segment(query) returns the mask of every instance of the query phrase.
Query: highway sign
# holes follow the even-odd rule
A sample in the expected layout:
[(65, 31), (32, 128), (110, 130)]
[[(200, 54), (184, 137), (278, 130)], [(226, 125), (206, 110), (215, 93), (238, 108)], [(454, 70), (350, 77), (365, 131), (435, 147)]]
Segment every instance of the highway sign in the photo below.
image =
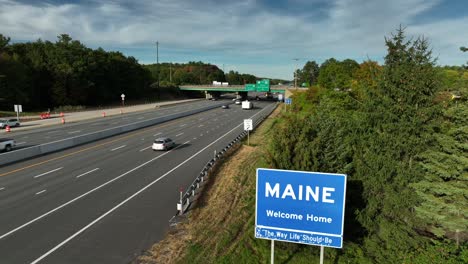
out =
[(270, 80), (268, 79), (264, 79), (262, 80), (258, 80), (256, 83), (256, 91), (259, 92), (269, 92), (270, 90)]
[(286, 98), (285, 100), (285, 104), (290, 105), (292, 104), (292, 98)]
[(22, 105), (14, 105), (14, 111), (17, 112), (23, 112), (22, 109)]
[(244, 119), (244, 130), (247, 131), (252, 131), (253, 129), (253, 124), (252, 119)]
[(245, 90), (248, 91), (256, 91), (256, 85), (254, 84), (246, 84), (245, 86)]
[(259, 238), (338, 248), (342, 248), (343, 229), (346, 188), (346, 175), (342, 174), (266, 169), (258, 168), (257, 173), (256, 207), (255, 237)]

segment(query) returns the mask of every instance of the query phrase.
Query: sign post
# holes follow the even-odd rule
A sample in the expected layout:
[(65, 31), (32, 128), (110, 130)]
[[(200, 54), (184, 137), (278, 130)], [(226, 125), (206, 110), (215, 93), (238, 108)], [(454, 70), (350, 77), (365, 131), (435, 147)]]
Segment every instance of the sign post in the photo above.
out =
[(344, 214), (346, 191), (346, 174), (340, 174), (283, 170), (257, 168), (255, 237), (260, 238), (305, 244), (321, 246), (321, 261), (323, 261), (323, 247), (342, 248), (343, 236)]
[(22, 105), (14, 105), (14, 110), (17, 114), (17, 118), (18, 122), (20, 121), (19, 117), (19, 113), (22, 112)]
[(121, 94), (122, 103), (122, 107), (124, 107), (125, 103), (124, 105), (125, 95), (126, 94)]
[(247, 131), (248, 135), (248, 147), (249, 145), (249, 131), (253, 130), (253, 124), (252, 119), (244, 119), (244, 130)]

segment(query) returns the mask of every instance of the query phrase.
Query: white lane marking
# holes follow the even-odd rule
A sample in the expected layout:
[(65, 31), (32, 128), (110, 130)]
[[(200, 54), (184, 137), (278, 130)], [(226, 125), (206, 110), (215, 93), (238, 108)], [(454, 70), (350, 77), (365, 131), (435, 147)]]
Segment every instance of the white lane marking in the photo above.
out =
[(99, 170), (99, 168), (96, 168), (92, 170), (84, 173), (77, 176), (75, 177), (78, 178), (79, 178), (95, 171)]
[(205, 125), (200, 125), (197, 127), (203, 127)]
[(204, 119), (204, 118), (200, 118), (199, 121), (205, 120)]
[(204, 136), (202, 135), (204, 134), (200, 134), (200, 137)]
[(69, 133), (67, 134), (72, 134), (79, 133), (82, 131), (80, 130), (76, 131), (67, 132)]
[[(81, 229), (69, 237), (47, 252), (32, 262), (30, 264), (35, 264), (37, 263), (61, 247), (67, 243), (71, 240), (85, 231), (105, 217), (141, 193), (180, 167), (197, 156), (204, 151), (233, 131), (243, 125), (243, 123), (241, 123), (211, 143), (181, 163), (170, 170), (141, 189), (103, 214)], [(182, 145), (186, 144), (190, 141), (183, 143)]]
[(36, 178), (49, 174), (62, 169), (64, 168), (62, 167), (55, 169), (41, 174), (39, 175), (34, 176), (33, 178)]
[(4, 190), (5, 188), (4, 187), (0, 187), (0, 191)]
[(186, 124), (182, 124), (182, 125), (179, 126), (182, 127), (186, 126)]
[(26, 143), (28, 142), (20, 142), (16, 143), (16, 145), (21, 145)]
[[(202, 149), (178, 165), (167, 172), (144, 187), (132, 195), (109, 210), (75, 233), (41, 256), (32, 262), (30, 264), (35, 264), (37, 263), (79, 235), (108, 215), (132, 199), (174, 171), (192, 159), (205, 150), (213, 145), (236, 129), (242, 126), (244, 124), (241, 123)], [(263, 109), (251, 117), (252, 118), (257, 115), (261, 113), (264, 109)], [(145, 165), (153, 160), (151, 160), (139, 166), (140, 167)], [(187, 141), (180, 146), (186, 144), (191, 141)], [(0, 237), (1, 240), (5, 235), (1, 236)], [(132, 171), (137, 169), (138, 167), (131, 170)], [(168, 152), (164, 153), (167, 154)]]
[(184, 132), (180, 133), (175, 136), (177, 137), (184, 134)]
[(196, 140), (198, 138), (194, 137), (193, 140)]
[(91, 190), (65, 203), (48, 212), (44, 213), (43, 215), (39, 216), (20, 226), (0, 236), (0, 240), (9, 235), (16, 232), (16, 231), (20, 230), (29, 225), (37, 221), (70, 204), (82, 198), (115, 181), (140, 168), (148, 164), (153, 161), (158, 159), (168, 154), (174, 150), (182, 146), (183, 145), (180, 145), (144, 163), (122, 174), (115, 178), (110, 180)]
[(113, 151), (126, 147), (126, 145), (123, 145), (116, 148), (110, 150)]
[(61, 133), (61, 131), (51, 131), (46, 133), (47, 134), (52, 134), (57, 133)]
[(46, 190), (42, 190), (42, 191), (36, 193), (35, 195), (38, 195), (43, 193), (47, 191)]
[(160, 132), (155, 134), (152, 136), (157, 136), (162, 134), (162, 132)]
[(152, 147), (153, 146), (150, 146), (139, 150), (139, 152), (141, 152)]
[[(184, 146), (182, 144), (140, 165), (103, 184), (75, 198), (55, 208), (50, 211), (45, 213), (14, 229), (0, 236), (0, 240), (4, 238), (45, 217), (76, 201), (115, 181), (140, 168), (168, 154), (179, 147)], [(215, 143), (220, 139), (224, 137), (233, 131), (237, 128), (243, 125), (243, 123), (239, 124), (239, 125), (228, 132), (206, 147), (205, 149)], [(57, 246), (52, 250), (51, 250), (35, 261), (34, 263), (36, 263), (60, 247), (61, 246)], [(77, 234), (63, 242), (62, 241), (62, 245), (70, 240), (78, 234)], [(259, 112), (251, 117), (252, 118), (263, 111), (264, 109)]]

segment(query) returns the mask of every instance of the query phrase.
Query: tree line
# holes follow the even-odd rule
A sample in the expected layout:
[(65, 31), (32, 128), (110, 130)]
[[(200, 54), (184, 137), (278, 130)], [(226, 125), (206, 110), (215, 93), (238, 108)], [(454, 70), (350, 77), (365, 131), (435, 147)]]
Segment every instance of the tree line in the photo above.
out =
[[(437, 67), (426, 39), (407, 40), (404, 30), (400, 28), (395, 34), (386, 39), (387, 54), (383, 66), (371, 61), (358, 64), (350, 60), (338, 61), (331, 58), (319, 67), (313, 62), (299, 72), (313, 85), (305, 92), (294, 95), (292, 112), (284, 114), (279, 122), (268, 149), (268, 164), (274, 168), (309, 171), (344, 173), (348, 175), (344, 238), (345, 243), (342, 250), (328, 251), (328, 257), (332, 263), (468, 263), (468, 213), (467, 182), (468, 158), (466, 150), (468, 115), (466, 100), (468, 93), (468, 71), (462, 67)], [(306, 246), (294, 245), (296, 252), (309, 252)]]
[[(56, 42), (38, 40), (34, 42), (22, 43), (10, 43), (10, 38), (0, 34), (0, 110), (12, 111), (13, 104), (22, 104), (26, 111), (51, 109), (61, 106), (96, 106), (114, 104), (118, 104), (122, 93), (126, 95), (126, 99), (136, 101), (152, 101), (180, 95), (177, 86), (187, 84), (209, 84), (215, 81), (228, 82), (232, 84), (242, 85), (248, 83), (255, 83), (258, 78), (250, 74), (242, 74), (236, 71), (225, 73), (216, 66), (201, 62), (175, 63), (166, 63), (142, 65), (134, 58), (125, 56), (121, 52), (107, 51), (101, 48), (93, 49), (89, 48), (66, 34), (59, 35)], [(272, 80), (273, 84), (282, 80)]]

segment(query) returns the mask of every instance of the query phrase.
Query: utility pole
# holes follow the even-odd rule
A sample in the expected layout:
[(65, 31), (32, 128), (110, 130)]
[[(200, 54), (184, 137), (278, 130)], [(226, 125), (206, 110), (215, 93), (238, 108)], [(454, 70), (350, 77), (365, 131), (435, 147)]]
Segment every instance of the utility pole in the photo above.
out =
[(297, 63), (299, 59), (300, 58), (294, 58), (292, 59), (296, 61), (295, 65), (294, 76), (294, 88), (297, 89)]
[(156, 44), (157, 52), (157, 58), (158, 74), (158, 88), (159, 90), (160, 82), (160, 74), (159, 59), (159, 43), (157, 40)]

